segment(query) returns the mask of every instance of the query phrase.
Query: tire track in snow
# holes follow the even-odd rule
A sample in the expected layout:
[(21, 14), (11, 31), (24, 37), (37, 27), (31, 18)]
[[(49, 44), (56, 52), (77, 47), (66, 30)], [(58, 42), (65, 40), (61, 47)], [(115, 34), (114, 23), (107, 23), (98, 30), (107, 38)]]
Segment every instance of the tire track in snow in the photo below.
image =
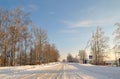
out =
[(61, 66), (56, 75), (51, 78), (52, 79), (64, 79), (63, 75), (64, 71), (64, 65), (62, 63)]
[[(61, 63), (61, 64), (54, 66), (46, 67), (41, 70), (41, 67), (40, 70), (36, 70), (40, 68), (38, 66), (36, 67), (31, 67), (29, 71), (29, 68), (28, 70), (20, 71), (19, 73), (19, 71), (15, 73), (15, 72), (10, 74), (2, 75), (1, 74), (0, 79), (84, 79), (84, 75), (87, 75), (79, 72), (78, 73), (78, 69), (77, 72), (75, 67), (76, 66), (74, 66), (70, 64), (65, 63)], [(32, 69), (36, 71), (34, 71), (30, 70)], [(37, 69), (34, 69), (35, 68)]]
[(69, 64), (65, 64), (65, 75), (64, 79), (83, 79), (82, 76), (81, 77), (77, 71), (76, 73), (76, 70), (72, 67), (75, 67)]
[(78, 74), (80, 73), (75, 73), (74, 75), (75, 79), (84, 79)]
[[(58, 72), (61, 70), (61, 63), (59, 67), (57, 66), (53, 68), (57, 70), (53, 70), (53, 71), (51, 70), (51, 72), (50, 72), (49, 73), (47, 72), (47, 74), (41, 77), (37, 77), (35, 79), (57, 79), (57, 78), (54, 78), (56, 76), (56, 73), (58, 75), (59, 73)], [(58, 74), (57, 73), (58, 73)]]
[(70, 76), (69, 73), (70, 75), (68, 68), (69, 70), (69, 68), (68, 64), (65, 64), (64, 73), (64, 79), (70, 79), (71, 74)]
[[(57, 66), (55, 72), (57, 73), (52, 73), (52, 75), (47, 79), (57, 79), (57, 77), (60, 73), (60, 71), (62, 68), (63, 64), (62, 63), (59, 67), (59, 69)], [(57, 74), (57, 75), (56, 76), (56, 74)]]

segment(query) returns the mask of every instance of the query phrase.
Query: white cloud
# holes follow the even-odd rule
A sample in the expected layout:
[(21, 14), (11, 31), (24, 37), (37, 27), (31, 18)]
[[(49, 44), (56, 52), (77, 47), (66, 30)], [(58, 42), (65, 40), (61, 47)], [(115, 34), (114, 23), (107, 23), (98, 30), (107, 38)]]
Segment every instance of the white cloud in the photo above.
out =
[(78, 31), (76, 30), (70, 29), (66, 29), (68, 30), (60, 30), (61, 33), (78, 33)]
[(32, 12), (39, 10), (39, 6), (34, 4), (28, 4), (24, 6), (21, 6), (21, 8), (23, 11)]
[(29, 8), (33, 10), (38, 10), (39, 6), (34, 4), (30, 4), (32, 5), (28, 5), (28, 9)]
[(109, 19), (95, 20), (84, 20), (75, 22), (73, 21), (74, 22), (67, 21), (63, 21), (63, 23), (69, 27), (74, 28), (82, 27), (86, 27), (99, 26), (104, 26), (110, 24), (114, 25), (118, 20), (119, 19), (115, 20), (114, 18), (109, 18)]

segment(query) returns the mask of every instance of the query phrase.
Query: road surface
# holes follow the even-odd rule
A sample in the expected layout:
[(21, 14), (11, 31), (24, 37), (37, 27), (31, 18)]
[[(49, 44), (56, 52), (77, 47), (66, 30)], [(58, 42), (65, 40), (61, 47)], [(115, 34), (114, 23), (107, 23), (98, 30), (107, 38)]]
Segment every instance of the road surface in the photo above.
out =
[(0, 67), (0, 79), (120, 79), (120, 68), (118, 67), (111, 67), (99, 66), (95, 66), (87, 64), (86, 65), (74, 63), (56, 63), (52, 64), (42, 65), (31, 66), (27, 65), (29, 66), (24, 66), (8, 67)]

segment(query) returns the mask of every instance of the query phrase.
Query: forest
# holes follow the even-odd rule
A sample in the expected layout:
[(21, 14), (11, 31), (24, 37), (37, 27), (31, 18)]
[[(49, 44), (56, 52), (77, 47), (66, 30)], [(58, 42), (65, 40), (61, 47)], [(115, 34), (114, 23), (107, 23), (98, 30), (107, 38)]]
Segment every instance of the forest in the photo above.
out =
[(10, 10), (0, 9), (0, 66), (7, 66), (24, 65), (32, 65), (46, 63), (53, 62), (57, 62), (59, 58), (60, 57), (59, 52), (55, 45), (56, 44), (53, 44), (49, 43), (46, 31), (41, 27), (35, 25), (30, 18), (30, 13), (27, 13), (22, 10), (19, 8), (15, 8)]

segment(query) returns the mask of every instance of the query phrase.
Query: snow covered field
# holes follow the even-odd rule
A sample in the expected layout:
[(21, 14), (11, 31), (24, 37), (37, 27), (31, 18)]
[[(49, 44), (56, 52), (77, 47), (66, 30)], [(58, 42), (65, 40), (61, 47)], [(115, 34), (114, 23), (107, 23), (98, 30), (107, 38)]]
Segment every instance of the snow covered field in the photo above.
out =
[(50, 63), (52, 64), (42, 65), (29, 66), (24, 66), (8, 67), (0, 67), (0, 79), (120, 79), (120, 68), (118, 67), (111, 67), (99, 66), (95, 66), (87, 64), (86, 65), (74, 63)]

